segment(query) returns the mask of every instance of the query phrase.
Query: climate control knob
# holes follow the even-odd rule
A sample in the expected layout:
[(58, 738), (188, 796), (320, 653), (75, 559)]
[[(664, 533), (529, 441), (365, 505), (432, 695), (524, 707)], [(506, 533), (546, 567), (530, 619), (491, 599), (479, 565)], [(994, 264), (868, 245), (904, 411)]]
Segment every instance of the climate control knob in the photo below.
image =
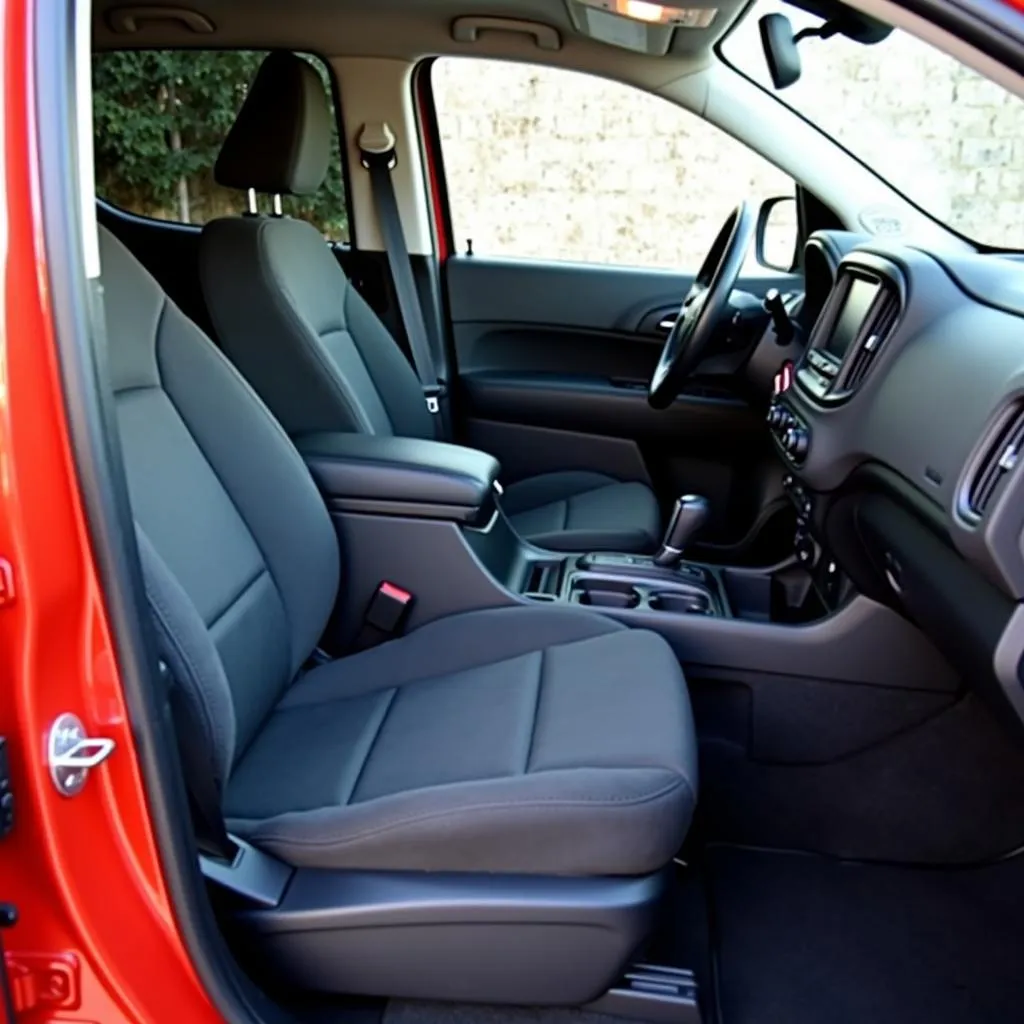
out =
[(793, 426), (786, 430), (783, 439), (783, 446), (787, 453), (796, 461), (802, 460), (806, 455), (809, 448), (810, 439), (807, 431), (803, 427)]

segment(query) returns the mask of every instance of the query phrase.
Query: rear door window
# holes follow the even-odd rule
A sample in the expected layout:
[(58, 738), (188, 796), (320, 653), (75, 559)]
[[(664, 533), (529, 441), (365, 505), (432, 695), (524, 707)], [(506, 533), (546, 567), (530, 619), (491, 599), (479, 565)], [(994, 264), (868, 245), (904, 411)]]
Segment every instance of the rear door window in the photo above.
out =
[[(266, 51), (147, 50), (104, 52), (93, 57), (96, 181), (99, 197), (120, 209), (154, 219), (199, 225), (215, 218), (239, 214), (247, 209), (246, 193), (220, 187), (214, 180), (213, 169), (217, 156)], [(349, 241), (349, 220), (337, 136), (337, 120), (334, 116), (333, 158), (324, 184), (314, 196), (282, 197), (284, 213), (311, 221), (329, 241)], [(328, 93), (332, 95), (329, 71), (319, 59), (306, 56), (323, 77)]]

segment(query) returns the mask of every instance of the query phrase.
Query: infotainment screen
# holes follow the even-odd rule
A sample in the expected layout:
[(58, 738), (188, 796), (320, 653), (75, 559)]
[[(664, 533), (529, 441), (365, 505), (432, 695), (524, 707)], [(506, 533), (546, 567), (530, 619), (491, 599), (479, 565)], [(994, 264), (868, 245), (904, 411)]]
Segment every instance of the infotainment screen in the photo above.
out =
[(823, 349), (838, 362), (842, 362), (850, 346), (864, 322), (871, 306), (878, 294), (880, 287), (878, 283), (858, 277), (854, 277), (843, 305)]

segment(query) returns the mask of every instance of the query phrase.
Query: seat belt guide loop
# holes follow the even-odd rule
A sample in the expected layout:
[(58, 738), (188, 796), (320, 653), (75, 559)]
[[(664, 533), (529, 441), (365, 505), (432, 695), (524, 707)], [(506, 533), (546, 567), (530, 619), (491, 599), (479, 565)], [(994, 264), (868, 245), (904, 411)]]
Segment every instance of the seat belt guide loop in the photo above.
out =
[(446, 388), (443, 383), (439, 381), (437, 385), (428, 385), (423, 387), (423, 391), (425, 403), (428, 410), (431, 414), (438, 414), (440, 411), (440, 400), (446, 393)]
[(372, 165), (383, 165), (389, 170), (393, 169), (397, 164), (396, 145), (397, 140), (395, 134), (387, 122), (373, 122), (362, 125), (356, 142), (360, 150), (362, 165), (369, 170)]

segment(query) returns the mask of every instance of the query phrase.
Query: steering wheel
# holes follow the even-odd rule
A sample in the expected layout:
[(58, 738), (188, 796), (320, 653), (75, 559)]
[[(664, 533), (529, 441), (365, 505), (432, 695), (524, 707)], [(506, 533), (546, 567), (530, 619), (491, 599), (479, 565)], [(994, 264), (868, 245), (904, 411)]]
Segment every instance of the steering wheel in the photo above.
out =
[(681, 306), (679, 314), (666, 340), (648, 389), (648, 402), (654, 409), (663, 409), (669, 406), (678, 394), (679, 386), (698, 364), (712, 341), (722, 318), (728, 310), (729, 298), (738, 278), (756, 231), (756, 217), (753, 205), (744, 200), (729, 216), (720, 230)]

